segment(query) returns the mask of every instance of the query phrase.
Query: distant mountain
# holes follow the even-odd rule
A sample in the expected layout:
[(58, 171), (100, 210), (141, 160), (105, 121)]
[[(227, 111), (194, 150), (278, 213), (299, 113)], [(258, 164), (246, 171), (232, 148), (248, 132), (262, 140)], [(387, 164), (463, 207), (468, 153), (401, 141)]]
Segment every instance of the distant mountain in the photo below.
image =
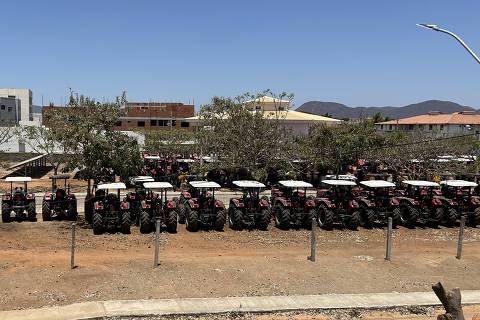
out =
[(432, 111), (438, 111), (442, 113), (450, 113), (462, 111), (478, 111), (471, 107), (458, 104), (450, 101), (430, 100), (401, 107), (394, 107), (390, 106), (382, 107), (349, 107), (343, 104), (332, 102), (311, 101), (303, 104), (295, 110), (298, 111), (319, 115), (328, 115), (334, 118), (353, 118), (370, 117), (377, 113), (381, 113), (384, 117), (388, 117), (392, 119), (396, 119), (410, 117), (428, 113)]

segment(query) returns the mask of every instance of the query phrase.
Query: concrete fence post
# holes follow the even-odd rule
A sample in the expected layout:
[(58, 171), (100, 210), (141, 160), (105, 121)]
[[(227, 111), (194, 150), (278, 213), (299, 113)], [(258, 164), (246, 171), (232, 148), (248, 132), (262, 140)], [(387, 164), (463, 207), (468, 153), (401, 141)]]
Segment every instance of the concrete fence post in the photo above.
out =
[(71, 238), (71, 269), (74, 269), (75, 267), (75, 242), (76, 226), (76, 222), (73, 222), (71, 226), (72, 227)]
[(155, 227), (156, 225), (155, 234), (155, 244), (154, 263), (154, 267), (158, 267), (156, 266), (160, 265), (159, 260), (159, 254), (160, 236), (160, 219), (156, 219)]
[(314, 215), (312, 215), (311, 224), (311, 252), (309, 257), (306, 258), (314, 263), (316, 259), (316, 220)]
[(386, 253), (385, 260), (390, 261), (391, 261), (392, 245), (392, 244), (393, 222), (392, 217), (388, 217), (388, 222), (386, 236)]
[(459, 236), (458, 235), (457, 251), (456, 258), (459, 259), (461, 259), (463, 248), (464, 233), (466, 218), (465, 216), (462, 216), (460, 221)]

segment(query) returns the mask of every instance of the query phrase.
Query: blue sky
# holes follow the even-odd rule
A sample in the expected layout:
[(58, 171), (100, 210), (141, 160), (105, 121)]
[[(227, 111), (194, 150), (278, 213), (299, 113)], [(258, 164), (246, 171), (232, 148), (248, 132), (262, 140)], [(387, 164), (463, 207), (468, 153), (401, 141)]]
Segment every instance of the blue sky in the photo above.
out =
[(480, 1), (405, 0), (339, 1), (249, 1), (141, 1), (114, 0), (50, 1), (5, 1), (0, 3), (2, 14), (0, 21), (1, 50), (0, 57), (0, 87), (27, 87), (33, 90), (35, 103), (47, 102), (63, 103), (70, 88), (101, 100), (111, 99), (126, 89), (129, 100), (142, 101), (155, 100), (206, 103), (215, 95), (230, 96), (267, 89), (294, 93), (296, 107), (309, 100), (334, 101), (353, 106), (398, 106), (430, 99), (450, 100), (480, 108), (480, 66), (452, 39), (445, 35), (415, 27), (416, 22), (436, 23), (461, 35), (472, 48), (480, 52)]

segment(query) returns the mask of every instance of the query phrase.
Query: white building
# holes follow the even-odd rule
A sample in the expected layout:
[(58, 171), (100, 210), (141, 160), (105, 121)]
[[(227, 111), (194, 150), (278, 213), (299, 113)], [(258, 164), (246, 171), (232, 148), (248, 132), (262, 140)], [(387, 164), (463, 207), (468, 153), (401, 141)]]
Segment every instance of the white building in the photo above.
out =
[(0, 88), (0, 97), (16, 99), (16, 100), (21, 105), (17, 106), (19, 113), (17, 117), (19, 124), (26, 125), (32, 125), (33, 120), (32, 109), (32, 91), (29, 89), (4, 88)]

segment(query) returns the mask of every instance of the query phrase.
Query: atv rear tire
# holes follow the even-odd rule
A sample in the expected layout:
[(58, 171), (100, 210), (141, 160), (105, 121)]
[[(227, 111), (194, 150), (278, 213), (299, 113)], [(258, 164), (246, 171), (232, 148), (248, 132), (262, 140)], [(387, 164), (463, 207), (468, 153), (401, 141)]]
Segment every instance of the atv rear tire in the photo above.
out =
[(167, 212), (166, 223), (167, 232), (172, 233), (176, 233), (177, 231), (177, 219), (178, 219), (176, 210), (171, 210)]
[(68, 205), (67, 212), (67, 216), (68, 220), (73, 221), (77, 221), (78, 215), (77, 209), (76, 207), (76, 203), (72, 201)]
[(474, 210), (474, 211), (467, 221), (468, 221), (468, 225), (472, 227), (476, 227), (476, 226), (480, 225), (480, 207), (479, 207)]
[(27, 217), (28, 221), (32, 222), (36, 222), (37, 220), (36, 215), (36, 211), (35, 202), (30, 202), (27, 207)]
[(43, 201), (42, 206), (42, 220), (45, 221), (52, 221), (51, 214), (50, 202), (46, 201)]
[(185, 218), (186, 229), (191, 232), (195, 232), (198, 231), (199, 227), (199, 216), (198, 211), (195, 210), (191, 210), (189, 206), (185, 206)]
[(334, 221), (334, 212), (325, 206), (320, 206), (320, 207), (317, 212), (317, 217), (316, 219), (319, 227), (326, 229), (332, 229)]
[(275, 211), (275, 224), (277, 228), (284, 230), (288, 230), (290, 226), (290, 215), (291, 213), (289, 209), (285, 209), (282, 205), (278, 205)]
[(145, 234), (149, 233), (152, 229), (152, 223), (148, 212), (147, 211), (142, 209), (140, 212), (139, 219), (139, 225), (140, 233)]
[(92, 220), (92, 224), (93, 230), (94, 235), (99, 235), (103, 233), (104, 230), (102, 213), (94, 211), (96, 212), (93, 212)]
[(347, 224), (346, 224), (349, 229), (353, 230), (357, 230), (360, 223), (360, 215), (361, 215), (360, 211), (355, 211), (353, 212), (352, 212), (350, 217), (348, 219)]
[(418, 209), (408, 204), (400, 206), (400, 217), (402, 224), (403, 225), (409, 227), (414, 227), (417, 222), (419, 215)]
[(229, 209), (228, 220), (229, 227), (233, 230), (237, 230), (239, 231), (243, 229), (243, 212), (240, 210), (233, 207), (230, 211)]
[(360, 219), (359, 223), (361, 227), (368, 229), (370, 229), (373, 227), (375, 220), (375, 211), (366, 207), (362, 207), (360, 213)]
[(215, 223), (214, 227), (216, 231), (224, 231), (224, 227), (226, 223), (227, 215), (225, 210), (223, 209), (221, 209), (217, 211), (216, 216)]
[(11, 208), (9, 204), (7, 203), (2, 203), (2, 222), (5, 223), (10, 223), (11, 221), (11, 215), (10, 217), (11, 212)]
[(256, 222), (256, 225), (257, 229), (265, 231), (268, 229), (268, 226), (271, 220), (271, 215), (269, 210), (265, 209), (261, 210)]
[(448, 227), (452, 227), (454, 226), (456, 222), (458, 217), (458, 211), (452, 208), (447, 208), (444, 215), (443, 220), (444, 225)]
[(124, 234), (130, 234), (131, 232), (130, 228), (131, 226), (131, 221), (130, 212), (128, 211), (122, 211), (121, 214), (121, 233)]

